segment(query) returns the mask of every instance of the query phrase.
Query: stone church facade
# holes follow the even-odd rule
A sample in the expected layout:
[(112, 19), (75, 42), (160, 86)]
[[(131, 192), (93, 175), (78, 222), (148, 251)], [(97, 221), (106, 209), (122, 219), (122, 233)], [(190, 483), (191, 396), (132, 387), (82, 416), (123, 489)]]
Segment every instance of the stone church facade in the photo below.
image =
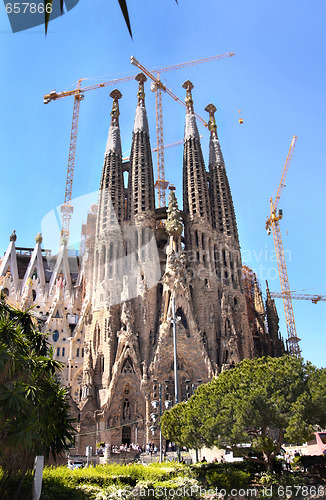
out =
[[(178, 401), (188, 399), (197, 387), (243, 359), (264, 355), (280, 356), (285, 350), (279, 333), (277, 311), (268, 291), (265, 305), (257, 280), (248, 270), (243, 270), (234, 208), (214, 116), (216, 109), (212, 103), (208, 105), (210, 139), (208, 172), (205, 166), (194, 111), (191, 81), (185, 82), (186, 104), (183, 167), (183, 210), (179, 210), (173, 187), (170, 191), (168, 209), (155, 209), (154, 178), (144, 87), (146, 77), (140, 73), (136, 78), (138, 85), (137, 103), (129, 162), (123, 164), (119, 124), (119, 100), (122, 96), (118, 90), (111, 91), (113, 106), (100, 186), (98, 207), (89, 213), (87, 223), (83, 229), (83, 251), (75, 271), (71, 269), (71, 258), (63, 240), (57, 257), (49, 258), (41, 248), (42, 238), (38, 234), (35, 248), (27, 251), (16, 246), (16, 234), (10, 236), (10, 244), (0, 266), (0, 288), (10, 300), (24, 307), (33, 306), (56, 351), (57, 357), (66, 363), (61, 378), (62, 383), (70, 388), (73, 411), (78, 417), (77, 451), (84, 452), (85, 447), (103, 441), (112, 445), (134, 442), (141, 444), (158, 439), (151, 432), (154, 400), (175, 402), (173, 319), (176, 318), (176, 338), (178, 385)], [(124, 172), (128, 175), (128, 186), (124, 185)]]

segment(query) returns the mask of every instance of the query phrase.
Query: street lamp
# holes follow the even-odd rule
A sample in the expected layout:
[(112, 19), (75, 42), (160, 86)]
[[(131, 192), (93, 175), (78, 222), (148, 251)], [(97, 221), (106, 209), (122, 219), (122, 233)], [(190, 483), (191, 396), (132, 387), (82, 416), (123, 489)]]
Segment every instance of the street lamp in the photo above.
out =
[(177, 357), (177, 352), (176, 331), (176, 324), (177, 322), (175, 312), (175, 297), (173, 297), (172, 300), (172, 312), (173, 316), (172, 320), (173, 324), (173, 338), (174, 358), (174, 371), (175, 391), (175, 404), (179, 403), (178, 382), (178, 378)]
[[(150, 429), (154, 437), (158, 427), (160, 434), (160, 463), (163, 459), (162, 440), (162, 434), (160, 420), (157, 427), (156, 425), (158, 418), (161, 419), (162, 413), (162, 387), (161, 383), (158, 384), (159, 392), (159, 398), (152, 401), (151, 400), (151, 404), (154, 410), (150, 415), (152, 422)], [(165, 409), (169, 409), (171, 405), (171, 400), (165, 400), (164, 403)], [(153, 384), (154, 382), (153, 388), (155, 392), (154, 394), (156, 398), (157, 380), (153, 378)]]

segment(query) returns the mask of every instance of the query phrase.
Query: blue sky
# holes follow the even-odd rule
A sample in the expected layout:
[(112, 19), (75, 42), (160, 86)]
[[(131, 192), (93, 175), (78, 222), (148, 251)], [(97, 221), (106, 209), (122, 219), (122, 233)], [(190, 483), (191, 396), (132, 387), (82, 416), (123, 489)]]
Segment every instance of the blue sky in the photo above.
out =
[[(288, 271), (291, 289), (326, 294), (324, 257), (325, 239), (324, 221), (325, 209), (325, 78), (326, 58), (325, 43), (326, 5), (323, 0), (248, 0), (179, 0), (179, 6), (172, 0), (128, 0), (134, 40), (129, 35), (116, 0), (80, 0), (77, 6), (66, 14), (50, 23), (47, 38), (42, 26), (13, 34), (4, 7), (0, 11), (0, 48), (2, 71), (0, 82), (1, 108), (0, 132), (1, 142), (0, 253), (6, 251), (10, 233), (16, 228), (18, 246), (33, 246), (44, 216), (63, 202), (73, 104), (71, 97), (43, 105), (43, 95), (54, 88), (58, 91), (75, 88), (78, 78), (84, 78), (87, 85), (134, 74), (136, 69), (129, 61), (132, 54), (147, 68), (156, 68), (233, 51), (234, 57), (164, 74), (164, 83), (184, 100), (183, 82), (189, 78), (194, 84), (193, 96), (195, 111), (206, 120), (205, 106), (211, 101), (217, 106), (216, 120), (234, 202), (244, 262), (256, 271), (264, 289), (264, 280), (268, 277), (271, 291), (280, 291), (272, 237), (266, 234), (265, 221), (269, 211), (269, 199), (276, 192), (292, 136), (299, 136), (279, 206), (284, 212), (281, 228), (288, 259)], [(98, 190), (110, 117), (112, 87), (86, 93), (81, 105), (73, 193), (74, 198)], [(307, 301), (294, 301), (294, 312), (304, 358), (319, 366), (325, 366), (326, 319), (324, 301), (314, 305)], [(124, 96), (120, 101), (120, 120), (123, 152), (129, 153), (137, 94), (137, 82), (127, 82), (117, 86)], [(167, 96), (163, 96), (164, 142), (169, 143), (183, 138), (185, 110)], [(166, 179), (176, 185), (180, 204), (182, 187), (182, 146), (165, 150)], [(145, 87), (152, 143), (155, 148), (155, 102), (148, 81)], [(208, 132), (199, 125), (206, 163), (208, 158)], [(281, 332), (286, 337), (283, 303), (277, 299)], [(245, 123), (239, 126), (239, 109)]]

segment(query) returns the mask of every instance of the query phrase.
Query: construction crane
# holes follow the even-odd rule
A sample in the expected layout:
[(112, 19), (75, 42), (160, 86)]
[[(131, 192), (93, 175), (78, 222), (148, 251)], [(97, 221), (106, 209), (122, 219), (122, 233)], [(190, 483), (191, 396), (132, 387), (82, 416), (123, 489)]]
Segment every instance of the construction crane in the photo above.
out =
[[(76, 89), (59, 92), (58, 93), (54, 90), (44, 96), (44, 104), (69, 96), (74, 96), (73, 115), (70, 140), (65, 194), (64, 202), (61, 207), (62, 215), (62, 220), (61, 239), (65, 239), (68, 245), (69, 237), (69, 227), (73, 209), (71, 204), (73, 179), (74, 173), (75, 159), (80, 103), (84, 98), (85, 92), (132, 80), (134, 79), (136, 75), (129, 76), (81, 88), (82, 78), (78, 81)], [(233, 51), (225, 54), (214, 56), (207, 58), (188, 62), (155, 70), (158, 74), (164, 72), (215, 60), (233, 56)], [(156, 127), (162, 130), (162, 123)], [(161, 155), (162, 148), (158, 152), (158, 156)], [(164, 158), (163, 160), (163, 175), (164, 173)], [(157, 115), (157, 121), (160, 119)], [(163, 143), (163, 134), (162, 136), (162, 145)]]
[(60, 92), (58, 93), (54, 90), (44, 96), (44, 104), (48, 104), (51, 100), (57, 100), (69, 96), (74, 96), (73, 114), (71, 132), (69, 150), (68, 162), (64, 203), (61, 207), (62, 218), (61, 241), (66, 240), (67, 246), (69, 239), (69, 229), (73, 208), (71, 204), (73, 179), (74, 173), (76, 146), (77, 138), (80, 103), (84, 98), (84, 93), (88, 91), (127, 81), (133, 80), (136, 75), (126, 77), (82, 88), (81, 87), (82, 79), (78, 80), (77, 87), (73, 90)]
[[(326, 296), (324, 295), (320, 295), (302, 294), (295, 292), (290, 291), (290, 294), (292, 299), (301, 300), (309, 300), (313, 303), (316, 304), (320, 301), (326, 301)], [(284, 298), (284, 294), (280, 292), (270, 292), (271, 297), (274, 298)]]
[[(170, 143), (164, 145), (164, 149), (166, 149), (177, 146), (185, 143), (183, 139), (181, 140)], [(121, 159), (124, 161), (129, 161), (130, 159), (130, 157), (128, 156), (126, 156)], [(157, 152), (157, 147), (150, 150), (153, 152)], [(200, 135), (200, 139), (201, 138), (204, 136)]]
[[(156, 126), (157, 148), (157, 179), (155, 186), (158, 191), (158, 204), (159, 208), (166, 206), (165, 193), (168, 183), (165, 179), (164, 152), (163, 127), (162, 96), (162, 90), (171, 96), (176, 101), (183, 106), (186, 107), (185, 103), (180, 99), (169, 89), (161, 82), (160, 77), (161, 73), (209, 62), (216, 60), (234, 56), (233, 52), (227, 53), (210, 57), (179, 64), (176, 65), (150, 71), (140, 64), (134, 56), (131, 57), (131, 63), (143, 71), (153, 82), (151, 89), (155, 92), (156, 114)], [(207, 128), (207, 123), (200, 116), (195, 113), (198, 120)]]
[(281, 234), (279, 222), (283, 216), (283, 210), (277, 210), (281, 194), (284, 187), (287, 174), (291, 161), (296, 143), (297, 137), (293, 136), (290, 147), (283, 170), (279, 186), (274, 201), (272, 197), (270, 200), (270, 214), (266, 222), (266, 229), (268, 234), (273, 233), (274, 244), (277, 260), (280, 281), (286, 321), (288, 337), (287, 341), (290, 354), (300, 357), (301, 353), (299, 345), (300, 340), (297, 335), (293, 310), (291, 294), (284, 252)]

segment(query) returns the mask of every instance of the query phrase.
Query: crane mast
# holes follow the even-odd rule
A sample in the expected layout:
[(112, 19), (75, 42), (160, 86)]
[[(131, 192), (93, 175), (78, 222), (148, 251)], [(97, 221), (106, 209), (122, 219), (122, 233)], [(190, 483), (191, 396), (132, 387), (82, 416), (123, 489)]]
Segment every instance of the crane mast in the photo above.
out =
[(266, 228), (269, 235), (272, 230), (278, 267), (280, 281), (286, 321), (288, 338), (287, 340), (289, 353), (300, 358), (301, 354), (299, 344), (300, 340), (297, 335), (293, 310), (292, 300), (283, 246), (279, 222), (283, 216), (282, 210), (277, 211), (278, 205), (282, 191), (285, 185), (285, 181), (292, 157), (296, 142), (297, 137), (293, 136), (285, 164), (283, 170), (280, 183), (277, 192), (275, 199), (270, 198), (271, 212), (266, 222)]
[(76, 148), (80, 103), (84, 99), (84, 95), (80, 91), (81, 80), (79, 79), (74, 97), (73, 116), (70, 141), (66, 182), (64, 203), (61, 207), (62, 219), (61, 240), (65, 239), (68, 244), (69, 236), (69, 231), (70, 221), (73, 211), (73, 206), (71, 205), (74, 170)]
[[(164, 154), (163, 124), (162, 96), (162, 89), (159, 83), (153, 84), (153, 89), (155, 93), (156, 115), (156, 127), (157, 149), (157, 180), (155, 186), (158, 190), (158, 204), (159, 208), (166, 206), (166, 199), (165, 194), (168, 183), (165, 179)], [(158, 81), (159, 79), (159, 72), (158, 74)]]

